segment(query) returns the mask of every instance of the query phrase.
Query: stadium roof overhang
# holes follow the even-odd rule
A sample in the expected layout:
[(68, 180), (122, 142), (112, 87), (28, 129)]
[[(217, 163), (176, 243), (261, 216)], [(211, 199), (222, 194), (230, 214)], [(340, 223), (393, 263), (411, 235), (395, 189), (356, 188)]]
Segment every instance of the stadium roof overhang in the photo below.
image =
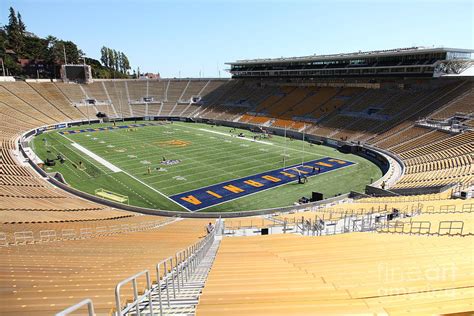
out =
[(397, 57), (407, 55), (418, 55), (438, 53), (457, 53), (470, 54), (474, 53), (474, 49), (448, 48), (441, 47), (439, 48), (428, 48), (413, 47), (409, 48), (404, 48), (388, 50), (384, 50), (363, 52), (359, 51), (359, 52), (335, 54), (323, 55), (314, 55), (298, 57), (265, 58), (257, 59), (238, 60), (234, 62), (227, 62), (226, 65), (247, 65), (270, 64), (301, 62), (335, 61), (346, 60), (370, 58), (393, 57)]
[(459, 73), (468, 68), (473, 61), (471, 57), (474, 50), (470, 49), (450, 48), (428, 48), (412, 47), (389, 50), (326, 55), (319, 55), (285, 58), (241, 60), (234, 62), (226, 63), (232, 67), (228, 71), (235, 77), (251, 77), (255, 78), (262, 77), (367, 77), (369, 78), (393, 76), (398, 77), (439, 77), (446, 73)]

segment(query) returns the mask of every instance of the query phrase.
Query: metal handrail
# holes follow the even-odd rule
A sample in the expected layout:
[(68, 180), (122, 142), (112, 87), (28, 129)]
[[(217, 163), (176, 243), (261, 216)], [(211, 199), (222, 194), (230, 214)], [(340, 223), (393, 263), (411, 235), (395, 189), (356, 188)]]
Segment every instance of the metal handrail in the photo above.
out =
[[(15, 245), (21, 244), (32, 243), (56, 242), (79, 238), (83, 239), (109, 235), (122, 232), (121, 227), (122, 226), (116, 225), (111, 226), (101, 226), (94, 229), (90, 227), (85, 227), (79, 228), (79, 233), (78, 235), (76, 229), (69, 228), (71, 229), (64, 228), (57, 231), (53, 229), (49, 230), (40, 230), (36, 237), (34, 231), (24, 231), (14, 232), (12, 237)], [(169, 219), (170, 220), (145, 222), (137, 226), (129, 226), (134, 228), (130, 229), (126, 232), (135, 232), (153, 229), (166, 225), (176, 220), (176, 216)], [(9, 246), (8, 238), (9, 234), (2, 232), (0, 234), (0, 246)]]
[[(117, 316), (122, 316), (133, 308), (135, 307), (135, 311), (138, 316), (141, 315), (140, 311), (139, 304), (144, 298), (148, 296), (149, 303), (149, 307), (150, 315), (153, 316), (153, 309), (151, 296), (151, 292), (152, 288), (151, 285), (150, 274), (148, 270), (144, 270), (118, 283), (115, 289), (116, 313)], [(134, 298), (134, 301), (122, 310), (121, 308), (120, 291), (121, 287), (130, 282), (132, 282), (132, 286)], [(146, 275), (146, 288), (145, 292), (141, 295), (138, 294), (137, 284), (137, 280), (141, 275)]]
[(67, 308), (60, 312), (55, 315), (56, 316), (64, 316), (68, 315), (73, 312), (86, 305), (87, 305), (88, 311), (88, 316), (93, 316), (95, 315), (93, 303), (91, 299), (84, 299), (84, 300), (72, 306)]

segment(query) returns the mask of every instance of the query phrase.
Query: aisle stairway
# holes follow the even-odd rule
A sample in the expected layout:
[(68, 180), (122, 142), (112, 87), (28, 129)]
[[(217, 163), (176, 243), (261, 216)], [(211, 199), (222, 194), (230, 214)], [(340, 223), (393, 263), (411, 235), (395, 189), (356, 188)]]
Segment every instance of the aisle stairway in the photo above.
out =
[[(174, 297), (172, 287), (169, 291), (169, 305), (167, 301), (167, 290), (165, 286), (161, 286), (162, 308), (160, 312), (160, 294), (158, 291), (158, 286), (152, 294), (153, 315), (170, 315), (181, 316), (195, 315), (195, 313), (199, 299), (206, 282), (209, 273), (218, 251), (221, 242), (222, 236), (217, 236), (205, 255), (201, 262), (196, 268), (194, 272), (189, 277), (185, 272), (181, 281), (179, 292), (176, 283), (175, 288), (176, 292)], [(144, 311), (139, 314), (141, 315), (151, 315), (148, 309), (148, 302), (144, 302), (139, 308)], [(132, 315), (136, 315), (134, 312)]]
[(121, 314), (117, 313), (115, 315), (178, 315), (187, 316), (194, 315), (207, 278), (217, 254), (222, 238), (222, 232), (221, 223), (217, 220), (215, 231), (210, 234), (199, 244), (194, 247), (190, 247), (188, 251), (178, 252), (174, 258), (166, 259), (157, 265), (157, 274), (161, 276), (158, 284), (155, 284), (150, 290), (143, 293), (142, 299), (138, 299), (138, 311), (136, 304), (137, 300), (132, 302), (122, 309)]

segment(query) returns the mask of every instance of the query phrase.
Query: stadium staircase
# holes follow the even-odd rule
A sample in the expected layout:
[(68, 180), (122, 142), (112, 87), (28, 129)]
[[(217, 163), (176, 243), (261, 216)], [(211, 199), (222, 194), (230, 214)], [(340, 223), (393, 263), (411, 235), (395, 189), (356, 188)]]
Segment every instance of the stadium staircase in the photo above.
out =
[(219, 220), (213, 233), (208, 235), (207, 240), (203, 240), (197, 247), (202, 247), (202, 249), (189, 253), (183, 252), (183, 258), (180, 253), (175, 259), (175, 265), (173, 268), (173, 259), (163, 261), (157, 265), (157, 273), (162, 276), (159, 282), (146, 293), (141, 296), (142, 300), (137, 299), (116, 315), (160, 315), (187, 316), (194, 315), (209, 273), (216, 257), (222, 238), (222, 228), (223, 220)]
[[(167, 293), (165, 288), (161, 289), (160, 294), (157, 289), (152, 295), (153, 311), (153, 315), (195, 315), (195, 313), (199, 299), (216, 256), (222, 237), (218, 236), (213, 242), (200, 264), (195, 269), (194, 273), (188, 277), (184, 273), (184, 279), (178, 291), (176, 288), (176, 294), (170, 293), (169, 304), (167, 302), (166, 297)], [(145, 311), (140, 314), (142, 315), (152, 315), (147, 310), (146, 306), (142, 306)], [(159, 295), (164, 299), (161, 305)], [(148, 303), (143, 304), (148, 306)], [(160, 306), (163, 308), (160, 310)]]

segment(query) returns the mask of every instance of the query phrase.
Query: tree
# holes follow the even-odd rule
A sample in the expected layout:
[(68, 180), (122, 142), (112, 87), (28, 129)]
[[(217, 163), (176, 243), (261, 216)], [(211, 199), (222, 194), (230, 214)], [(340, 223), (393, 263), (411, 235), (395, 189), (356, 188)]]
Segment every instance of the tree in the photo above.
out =
[(116, 50), (113, 50), (114, 54), (114, 61), (113, 68), (115, 71), (119, 71), (120, 55)]
[(5, 55), (5, 58), (3, 59), (4, 65), (9, 75), (19, 75), (23, 72), (22, 71), (20, 64), (9, 55)]
[[(114, 77), (118, 76), (117, 72), (118, 73), (126, 75), (130, 67), (130, 63), (125, 53), (103, 46), (101, 49), (101, 59), (102, 65), (112, 71), (113, 78)], [(97, 71), (96, 73), (98, 73), (98, 69)]]
[(80, 62), (80, 58), (85, 54), (77, 47), (77, 45), (71, 41), (60, 41), (60, 43), (63, 47), (63, 51), (64, 49), (66, 51), (67, 61), (70, 64), (76, 64)]
[(109, 63), (109, 59), (108, 50), (104, 45), (101, 49), (101, 59), (100, 59), (103, 65), (103, 66), (108, 67)]
[(25, 41), (24, 52), (23, 57), (25, 57), (29, 59), (40, 60), (48, 60), (48, 42), (46, 39), (36, 38), (32, 37)]
[[(23, 46), (23, 42), (24, 40), (20, 25), (16, 14), (14, 9), (10, 6), (9, 13), (9, 22), (6, 28), (8, 36), (8, 43), (9, 47), (13, 49), (17, 54), (21, 54)], [(24, 27), (23, 21), (21, 26)]]
[(130, 68), (130, 64), (127, 56), (123, 53), (122, 54), (122, 73), (126, 74)]
[(18, 24), (18, 28), (20, 33), (23, 34), (26, 30), (26, 26), (22, 20), (22, 18), (20, 12), (17, 13)]
[[(48, 45), (49, 59), (50, 62), (55, 64), (74, 63), (79, 63), (79, 59), (82, 57), (83, 53), (77, 46), (76, 44), (70, 41), (63, 41), (51, 36), (48, 36), (47, 41)], [(66, 54), (66, 58), (65, 60), (64, 51)]]
[(113, 66), (115, 63), (115, 56), (113, 50), (109, 48), (107, 48), (108, 56), (108, 63), (107, 67), (109, 68), (113, 68)]
[(18, 30), (18, 20), (15, 11), (11, 6), (9, 9), (9, 22), (7, 26), (7, 31), (8, 33), (12, 33)]

